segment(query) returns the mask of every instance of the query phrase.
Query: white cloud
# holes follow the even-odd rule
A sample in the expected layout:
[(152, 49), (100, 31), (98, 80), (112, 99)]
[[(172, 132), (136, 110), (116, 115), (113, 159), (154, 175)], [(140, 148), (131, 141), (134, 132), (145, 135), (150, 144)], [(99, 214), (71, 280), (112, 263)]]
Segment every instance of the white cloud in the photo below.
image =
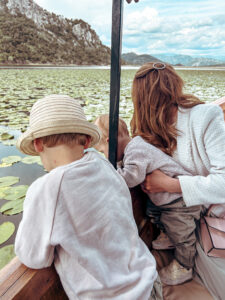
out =
[(135, 33), (145, 32), (154, 31), (160, 27), (160, 19), (159, 19), (157, 10), (149, 7), (146, 7), (144, 10), (140, 11), (136, 11), (124, 16), (124, 34), (129, 35), (131, 35)]
[[(129, 5), (124, 1), (123, 47), (123, 52), (127, 52), (134, 51), (138, 53), (160, 53), (164, 52), (176, 53), (205, 55), (207, 53), (215, 53), (222, 55), (225, 51), (225, 0), (191, 0), (187, 1), (181, 0), (159, 0), (155, 1), (145, 0), (140, 0), (136, 5), (133, 0)], [(110, 46), (111, 40), (111, 20), (112, 0), (84, 0), (80, 1), (76, 0), (35, 0), (39, 5), (48, 10), (69, 18), (74, 18), (82, 19), (90, 24), (99, 36), (103, 43)], [(209, 49), (217, 49), (212, 51)]]

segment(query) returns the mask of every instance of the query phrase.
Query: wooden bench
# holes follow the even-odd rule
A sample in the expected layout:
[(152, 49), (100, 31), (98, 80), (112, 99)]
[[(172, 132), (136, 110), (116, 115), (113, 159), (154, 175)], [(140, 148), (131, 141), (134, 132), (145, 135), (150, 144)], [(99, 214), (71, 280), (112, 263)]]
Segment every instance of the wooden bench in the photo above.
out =
[[(63, 289), (58, 276), (53, 265), (48, 268), (38, 270), (30, 269), (25, 266), (15, 257), (11, 262), (0, 271), (0, 300), (24, 300), (28, 299), (37, 300), (61, 300), (68, 299)], [(152, 240), (156, 237), (157, 232), (153, 226), (145, 216), (145, 207), (147, 195), (143, 193), (139, 186), (131, 190), (133, 205), (134, 215), (139, 231), (141, 237), (150, 249)], [(213, 300), (213, 299), (206, 289), (196, 282), (192, 280), (192, 281), (176, 286), (164, 286), (163, 288), (164, 300), (188, 300), (192, 299), (205, 300)], [(163, 251), (152, 251), (156, 259), (157, 263), (159, 269), (165, 265), (167, 265), (172, 258), (171, 252)], [(224, 97), (214, 102), (214, 104), (220, 105), (224, 112), (224, 118), (225, 116), (225, 97)]]

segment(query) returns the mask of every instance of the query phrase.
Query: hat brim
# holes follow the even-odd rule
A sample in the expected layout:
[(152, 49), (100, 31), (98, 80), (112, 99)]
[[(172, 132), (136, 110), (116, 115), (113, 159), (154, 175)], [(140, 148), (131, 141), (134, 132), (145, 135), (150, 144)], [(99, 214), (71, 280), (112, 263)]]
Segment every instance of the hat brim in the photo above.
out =
[(57, 125), (53, 123), (50, 126), (49, 122), (45, 127), (43, 123), (40, 130), (40, 126), (36, 131), (35, 128), (28, 128), (27, 131), (22, 134), (17, 141), (16, 145), (19, 150), (23, 153), (29, 155), (35, 156), (39, 155), (35, 150), (33, 142), (36, 138), (40, 138), (46, 136), (57, 134), (70, 133), (76, 133), (85, 134), (91, 136), (91, 140), (90, 147), (92, 147), (99, 142), (100, 138), (100, 134), (99, 130), (97, 126), (87, 121), (81, 120), (76, 124), (76, 122), (71, 123), (64, 120), (62, 120), (62, 126), (59, 126), (57, 120)]

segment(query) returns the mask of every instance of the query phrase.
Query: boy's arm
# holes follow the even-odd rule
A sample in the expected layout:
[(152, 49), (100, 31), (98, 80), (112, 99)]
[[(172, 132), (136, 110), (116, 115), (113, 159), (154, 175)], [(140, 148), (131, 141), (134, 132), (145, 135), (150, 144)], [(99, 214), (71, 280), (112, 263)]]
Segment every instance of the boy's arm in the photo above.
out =
[(123, 162), (123, 167), (118, 167), (117, 171), (125, 180), (129, 188), (136, 186), (144, 181), (147, 172), (148, 162), (146, 158), (146, 152), (139, 148), (133, 147), (127, 147), (124, 157)]
[(28, 190), (24, 204), (23, 217), (18, 229), (15, 242), (15, 252), (22, 263), (31, 268), (38, 269), (50, 266), (52, 264), (54, 257), (54, 246), (52, 246), (50, 242), (56, 203), (54, 196), (57, 200), (57, 187), (57, 183), (51, 187), (45, 180), (45, 175), (34, 182)]

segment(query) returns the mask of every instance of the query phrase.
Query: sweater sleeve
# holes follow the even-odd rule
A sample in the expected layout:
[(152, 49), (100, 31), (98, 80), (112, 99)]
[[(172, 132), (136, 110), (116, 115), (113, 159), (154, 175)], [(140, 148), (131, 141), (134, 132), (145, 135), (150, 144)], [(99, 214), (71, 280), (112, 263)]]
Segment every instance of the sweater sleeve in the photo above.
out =
[(55, 180), (48, 174), (38, 179), (29, 187), (24, 203), (24, 208), (22, 221), (20, 222), (15, 241), (15, 252), (22, 263), (31, 268), (38, 269), (47, 267), (52, 264), (54, 257), (54, 247), (51, 243), (51, 236), (55, 211), (57, 201), (58, 191), (57, 187), (58, 181), (62, 178), (55, 178)]
[(140, 147), (136, 147), (132, 145), (128, 145), (127, 149), (126, 149), (123, 161), (123, 166), (118, 168), (117, 171), (124, 179), (126, 182), (129, 188), (136, 186), (144, 181), (145, 177), (146, 177), (148, 164), (145, 158), (147, 152), (143, 151), (146, 150)]
[(205, 115), (203, 120), (202, 131), (202, 140), (206, 154), (210, 163), (210, 167), (208, 176), (178, 176), (179, 179), (183, 195), (184, 200), (187, 206), (200, 205), (206, 205), (220, 203), (225, 203), (225, 126), (223, 114), (221, 108), (213, 105), (208, 110)]

